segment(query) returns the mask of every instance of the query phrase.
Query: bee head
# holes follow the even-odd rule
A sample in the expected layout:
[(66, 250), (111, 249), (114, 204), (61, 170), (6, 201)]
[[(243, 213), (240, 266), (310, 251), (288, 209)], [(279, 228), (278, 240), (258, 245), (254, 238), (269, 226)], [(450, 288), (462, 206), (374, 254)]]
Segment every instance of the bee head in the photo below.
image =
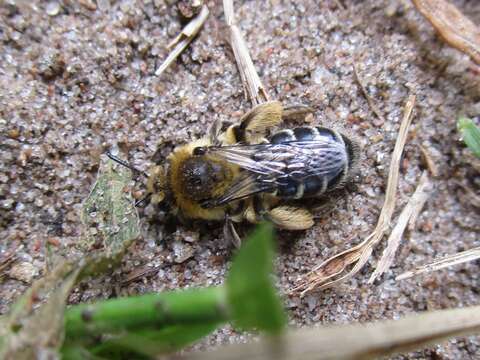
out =
[(213, 161), (207, 157), (202, 155), (189, 158), (183, 163), (180, 169), (180, 181), (184, 191), (185, 195), (195, 201), (199, 201), (208, 199), (214, 196), (216, 191), (225, 179), (225, 170), (221, 163)]

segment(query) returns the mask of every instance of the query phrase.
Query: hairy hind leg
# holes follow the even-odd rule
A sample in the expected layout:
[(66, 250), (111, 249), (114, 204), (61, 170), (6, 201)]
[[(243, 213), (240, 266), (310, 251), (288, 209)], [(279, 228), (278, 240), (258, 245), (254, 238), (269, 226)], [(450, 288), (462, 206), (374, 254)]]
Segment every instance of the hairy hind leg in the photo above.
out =
[(286, 205), (278, 206), (269, 209), (264, 199), (260, 196), (255, 196), (251, 204), (247, 209), (245, 213), (245, 218), (252, 223), (257, 223), (264, 219), (270, 221), (280, 228), (291, 230), (304, 230), (312, 227), (314, 223), (312, 214), (306, 209)]
[(270, 101), (259, 105), (258, 105), (241, 117), (239, 125), (233, 126), (232, 130), (236, 138), (237, 142), (256, 143), (260, 140), (265, 137), (269, 129), (281, 123), (283, 110), (282, 104), (278, 101)]
[(290, 230), (304, 230), (312, 227), (314, 223), (312, 214), (307, 210), (303, 208), (294, 207), (290, 206), (278, 206), (268, 211), (264, 218), (266, 218), (274, 223), (278, 227)]
[(314, 109), (309, 106), (301, 104), (291, 104), (293, 105), (288, 105), (283, 108), (282, 119), (284, 121), (302, 117), (303, 118), (307, 117), (305, 116), (314, 112)]

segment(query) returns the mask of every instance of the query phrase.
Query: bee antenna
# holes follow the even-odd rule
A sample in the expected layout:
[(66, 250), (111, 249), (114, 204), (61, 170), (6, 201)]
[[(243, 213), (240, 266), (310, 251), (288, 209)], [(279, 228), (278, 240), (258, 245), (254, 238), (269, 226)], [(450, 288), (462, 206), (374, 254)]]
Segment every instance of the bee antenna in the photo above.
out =
[(125, 161), (119, 158), (108, 151), (107, 150), (106, 154), (110, 159), (127, 168), (136, 173), (142, 174), (144, 176), (148, 178), (149, 175), (147, 173), (140, 170), (131, 165)]

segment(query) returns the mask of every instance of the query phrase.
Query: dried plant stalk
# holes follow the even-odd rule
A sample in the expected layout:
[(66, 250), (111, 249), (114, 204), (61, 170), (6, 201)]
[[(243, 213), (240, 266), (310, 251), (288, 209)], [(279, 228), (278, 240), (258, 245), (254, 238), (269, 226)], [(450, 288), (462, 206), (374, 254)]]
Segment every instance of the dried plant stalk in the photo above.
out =
[(469, 203), (473, 206), (477, 208), (480, 208), (480, 195), (476, 194), (475, 191), (466, 185), (460, 182), (456, 181), (455, 183), (465, 191), (465, 196), (468, 200)]
[(196, 360), (211, 359), (225, 360), (248, 359), (252, 360), (277, 359), (369, 359), (401, 353), (425, 347), (453, 337), (480, 333), (480, 306), (474, 306), (460, 309), (446, 310), (423, 313), (418, 315), (411, 315), (399, 320), (391, 320), (367, 324), (355, 324), (297, 330), (277, 338), (263, 339), (255, 343), (228, 345), (213, 351), (186, 355), (184, 359)]
[(464, 15), (452, 4), (445, 0), (412, 0), (419, 11), (432, 25), (439, 34), (447, 43), (468, 55), (478, 64), (480, 64), (480, 28)]
[(236, 24), (233, 5), (233, 0), (224, 0), (223, 3), (226, 22), (230, 32), (230, 40), (231, 44), (240, 74), (244, 88), (254, 106), (270, 99), (259, 77), (251, 58), (249, 54), (248, 48), (239, 29)]
[[(416, 98), (415, 95), (410, 95), (405, 106), (404, 116), (400, 128), (398, 136), (392, 156), (387, 185), (385, 201), (376, 227), (372, 233), (360, 244), (328, 259), (303, 277), (299, 285), (289, 291), (294, 292), (301, 291), (301, 296), (313, 290), (320, 290), (337, 284), (354, 276), (367, 262), (373, 250), (373, 248), (383, 237), (389, 228), (392, 215), (395, 207), (396, 193), (398, 185), (400, 161), (406, 141), (409, 126), (412, 120), (412, 116)], [(345, 273), (347, 267), (354, 264), (354, 268)], [(329, 280), (340, 275), (341, 276), (333, 280)]]
[(420, 145), (420, 148), (423, 160), (424, 160), (426, 168), (428, 169), (430, 173), (433, 178), (437, 178), (439, 176), (439, 172), (438, 167), (431, 155), (429, 150), (425, 147)]
[(398, 220), (387, 241), (387, 245), (375, 270), (372, 274), (368, 282), (371, 284), (379, 277), (389, 269), (393, 262), (395, 253), (399, 246), (404, 232), (411, 220), (416, 219), (418, 216), (430, 194), (431, 187), (426, 170), (422, 175), (418, 185), (414, 193), (398, 218)]
[(412, 270), (406, 272), (396, 277), (396, 280), (402, 280), (425, 273), (436, 271), (444, 268), (463, 263), (480, 259), (480, 247), (479, 247), (451, 255), (438, 260), (426, 265), (420, 266)]
[(168, 49), (173, 49), (164, 61), (158, 68), (154, 74), (158, 76), (162, 74), (185, 49), (193, 39), (198, 33), (202, 27), (206, 20), (209, 14), (208, 8), (205, 4), (201, 10), (199, 14), (187, 24), (179, 35), (167, 45)]
[(0, 259), (0, 279), (3, 275), (3, 271), (7, 268), (13, 263), (15, 262), (17, 252), (15, 251), (16, 252), (11, 252), (7, 254), (4, 258)]
[(378, 119), (383, 121), (384, 124), (386, 122), (384, 117), (377, 106), (376, 106), (375, 102), (368, 93), (358, 73), (357, 67), (356, 66), (354, 62), (353, 65), (353, 71), (354, 77), (359, 86), (362, 93), (367, 101), (368, 104), (371, 109), (377, 117)]

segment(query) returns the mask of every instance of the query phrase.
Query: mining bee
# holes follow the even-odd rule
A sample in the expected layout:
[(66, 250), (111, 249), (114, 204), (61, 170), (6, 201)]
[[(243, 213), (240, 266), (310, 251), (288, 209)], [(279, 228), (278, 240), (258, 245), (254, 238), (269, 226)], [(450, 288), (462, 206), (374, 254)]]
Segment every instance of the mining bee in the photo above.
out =
[(176, 148), (168, 157), (166, 164), (157, 164), (151, 168), (147, 182), (147, 195), (154, 204), (168, 202), (175, 214), (187, 219), (224, 220), (224, 235), (236, 246), (240, 246), (240, 239), (233, 224), (245, 220), (251, 223), (268, 220), (274, 223), (277, 227), (292, 230), (302, 230), (310, 228), (314, 224), (312, 214), (306, 209), (292, 204), (293, 200), (315, 197), (340, 186), (348, 180), (358, 161), (358, 144), (338, 131), (324, 127), (298, 127), (271, 132), (272, 128), (278, 126), (285, 117), (306, 112), (304, 106), (283, 107), (279, 101), (271, 101), (256, 106), (242, 117), (238, 124), (231, 125), (224, 132), (220, 123), (214, 123), (206, 137)]

